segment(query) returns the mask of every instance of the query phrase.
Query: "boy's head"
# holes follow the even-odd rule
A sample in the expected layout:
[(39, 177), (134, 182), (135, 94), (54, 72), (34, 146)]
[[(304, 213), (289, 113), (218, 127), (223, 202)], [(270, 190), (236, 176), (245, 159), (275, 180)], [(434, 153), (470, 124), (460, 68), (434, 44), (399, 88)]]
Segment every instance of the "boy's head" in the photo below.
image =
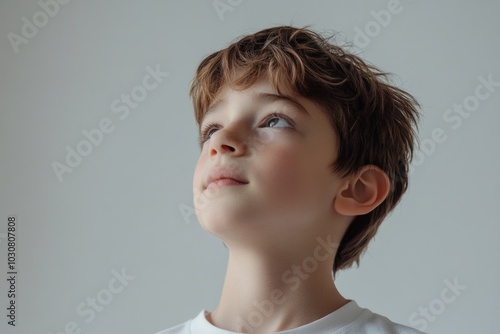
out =
[[(407, 188), (409, 165), (412, 158), (418, 118), (418, 103), (411, 95), (387, 82), (385, 73), (345, 50), (329, 43), (328, 39), (306, 28), (280, 26), (263, 30), (242, 38), (225, 48), (206, 57), (198, 67), (190, 92), (199, 129), (201, 153), (193, 180), (194, 202), (200, 222), (205, 229), (219, 236), (228, 244), (256, 243), (265, 250), (279, 249), (268, 241), (295, 243), (310, 237), (313, 242), (316, 234), (336, 231), (339, 244), (333, 266), (333, 272), (356, 264), (383, 220), (399, 201)], [(244, 184), (236, 186), (206, 188), (208, 177), (218, 167), (232, 171)], [(290, 100), (276, 99), (276, 94)]]

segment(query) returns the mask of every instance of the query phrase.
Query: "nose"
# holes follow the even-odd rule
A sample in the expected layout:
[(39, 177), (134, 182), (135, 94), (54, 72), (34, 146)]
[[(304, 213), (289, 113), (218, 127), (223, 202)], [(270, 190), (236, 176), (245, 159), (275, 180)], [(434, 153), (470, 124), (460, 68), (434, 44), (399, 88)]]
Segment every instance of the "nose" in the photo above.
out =
[(238, 156), (244, 154), (247, 148), (247, 146), (243, 138), (243, 133), (239, 130), (235, 128), (231, 129), (226, 127), (227, 128), (220, 129), (213, 133), (210, 139), (210, 145), (209, 152), (210, 156), (214, 156), (218, 154), (229, 154)]

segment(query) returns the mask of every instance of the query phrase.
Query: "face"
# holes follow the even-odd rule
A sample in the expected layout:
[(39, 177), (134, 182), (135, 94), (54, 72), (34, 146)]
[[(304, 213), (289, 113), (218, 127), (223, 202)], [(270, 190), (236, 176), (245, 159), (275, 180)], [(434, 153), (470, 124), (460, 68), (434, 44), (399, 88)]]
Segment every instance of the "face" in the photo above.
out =
[[(216, 104), (205, 117), (201, 125), (202, 131), (208, 125), (206, 136), (203, 140), (201, 151), (193, 177), (193, 190), (195, 210), (199, 221), (204, 230), (221, 238), (228, 246), (235, 242), (268, 245), (279, 240), (295, 242), (307, 235), (331, 232), (335, 195), (340, 183), (340, 179), (329, 170), (331, 164), (337, 157), (337, 137), (327, 117), (312, 101), (296, 96), (291, 97), (298, 104), (276, 97), (277, 93), (267, 80), (263, 79), (246, 90), (238, 91), (228, 88), (222, 91)], [(206, 186), (206, 179), (213, 169), (220, 166), (228, 167), (245, 183), (233, 184), (229, 181)]]

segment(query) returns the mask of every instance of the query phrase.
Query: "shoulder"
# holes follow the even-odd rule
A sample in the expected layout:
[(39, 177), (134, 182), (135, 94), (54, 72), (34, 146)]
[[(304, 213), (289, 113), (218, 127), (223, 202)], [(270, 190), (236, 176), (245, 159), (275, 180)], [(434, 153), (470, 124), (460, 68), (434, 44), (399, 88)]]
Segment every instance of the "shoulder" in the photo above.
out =
[(364, 311), (362, 315), (358, 320), (362, 320), (357, 323), (358, 324), (353, 324), (355, 328), (353, 328), (354, 332), (358, 333), (381, 334), (425, 334), (425, 333), (411, 327), (396, 323), (392, 321), (386, 317), (379, 314), (373, 312), (367, 309), (363, 309)]

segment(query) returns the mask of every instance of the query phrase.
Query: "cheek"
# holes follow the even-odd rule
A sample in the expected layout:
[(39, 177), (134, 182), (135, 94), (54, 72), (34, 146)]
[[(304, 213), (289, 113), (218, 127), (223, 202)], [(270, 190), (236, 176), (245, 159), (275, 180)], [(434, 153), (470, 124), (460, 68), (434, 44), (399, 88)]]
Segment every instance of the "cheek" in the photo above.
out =
[[(259, 156), (259, 161), (252, 162), (252, 167), (256, 168), (256, 179), (255, 198), (260, 216), (259, 220), (267, 222), (284, 232), (283, 227), (291, 231), (303, 227), (305, 223), (313, 221), (321, 210), (319, 198), (322, 190), (318, 186), (317, 175), (310, 165), (311, 159), (304, 147), (296, 146), (273, 150), (269, 149), (263, 154)], [(277, 223), (281, 221), (284, 225)]]
[(266, 187), (268, 191), (276, 195), (287, 197), (292, 196), (298, 192), (304, 187), (308, 172), (304, 169), (305, 165), (303, 160), (307, 158), (302, 155), (300, 150), (295, 146), (292, 147), (281, 147), (275, 149), (271, 148), (262, 153), (259, 157), (259, 161), (255, 165), (258, 169), (258, 178), (262, 186)]
[(203, 167), (205, 163), (205, 157), (204, 159), (202, 155), (200, 155), (193, 175), (193, 181), (192, 185), (193, 189), (193, 194), (195, 202), (196, 204), (196, 199), (197, 197), (200, 193), (202, 189), (203, 183), (204, 171)]
[(295, 205), (306, 205), (310, 202), (317, 202), (319, 197), (325, 196), (322, 193), (326, 183), (330, 182), (327, 171), (327, 162), (324, 153), (310, 148), (315, 145), (302, 145), (295, 143), (291, 145), (271, 147), (259, 155), (258, 160), (252, 164), (258, 171), (257, 179), (259, 180), (259, 186), (265, 189), (264, 193), (268, 194), (275, 204), (277, 202), (289, 207)]
[(202, 156), (200, 156), (197, 162), (194, 173), (193, 178), (193, 186), (197, 186), (195, 185), (199, 182), (200, 178), (201, 180), (202, 168), (204, 164), (204, 160)]

